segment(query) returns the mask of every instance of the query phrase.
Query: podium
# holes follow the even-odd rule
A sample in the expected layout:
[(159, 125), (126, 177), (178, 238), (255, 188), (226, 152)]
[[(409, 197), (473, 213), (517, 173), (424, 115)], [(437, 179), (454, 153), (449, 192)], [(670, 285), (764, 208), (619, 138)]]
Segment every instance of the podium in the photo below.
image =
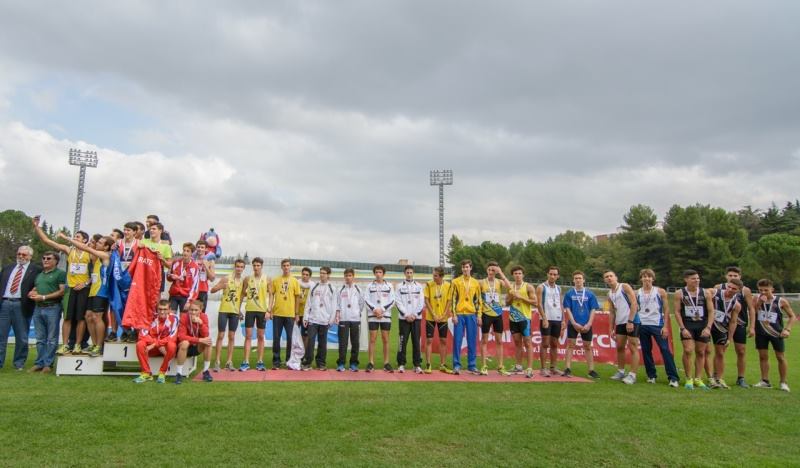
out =
[[(140, 368), (136, 353), (136, 343), (114, 342), (106, 342), (103, 355), (95, 357), (91, 357), (87, 355), (71, 355), (57, 356), (56, 367), (56, 375), (117, 376), (134, 376), (140, 374)], [(197, 357), (189, 357), (184, 364), (184, 373), (189, 376), (196, 368)], [(149, 357), (150, 366), (156, 374), (163, 361), (163, 356)], [(169, 365), (166, 375), (175, 376), (176, 359), (173, 358)]]

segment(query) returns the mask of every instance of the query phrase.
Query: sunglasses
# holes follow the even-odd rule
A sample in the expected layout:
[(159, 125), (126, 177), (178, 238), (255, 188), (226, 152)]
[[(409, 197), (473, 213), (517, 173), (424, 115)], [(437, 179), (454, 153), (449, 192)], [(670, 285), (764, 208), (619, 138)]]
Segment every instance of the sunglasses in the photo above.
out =
[(55, 258), (51, 257), (42, 257), (41, 260), (44, 261), (48, 261), (55, 260)]

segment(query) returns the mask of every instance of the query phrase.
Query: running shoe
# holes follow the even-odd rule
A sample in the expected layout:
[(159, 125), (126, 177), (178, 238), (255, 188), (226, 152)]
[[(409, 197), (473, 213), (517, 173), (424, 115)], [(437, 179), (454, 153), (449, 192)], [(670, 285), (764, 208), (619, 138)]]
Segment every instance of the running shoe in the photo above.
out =
[[(279, 370), (279, 369), (281, 365), (280, 363), (273, 363), (271, 369), (274, 370)], [(266, 370), (266, 368), (263, 369)], [(263, 366), (263, 363), (262, 364)]]
[(480, 375), (480, 371), (476, 368), (478, 367), (469, 367), (468, 370), (469, 373), (475, 375)]
[(343, 364), (339, 364), (336, 369), (338, 373), (339, 372), (344, 372), (345, 370), (345, 366)]
[(736, 385), (742, 388), (749, 388), (750, 386), (748, 385), (743, 377), (739, 377), (738, 379), (737, 377)]
[(221, 370), (220, 363), (219, 361), (216, 361), (214, 366), (213, 371), (218, 373)]
[(534, 375), (533, 369), (531, 368), (529, 368), (525, 370), (525, 377), (529, 379), (532, 379)]
[(165, 375), (163, 373), (159, 373), (158, 377), (156, 379), (156, 383), (160, 384), (164, 384), (166, 381)]
[(646, 379), (646, 383), (651, 384), (655, 384), (656, 382), (656, 378), (653, 378), (649, 377)]
[(554, 367), (551, 367), (550, 369), (550, 373), (554, 376), (563, 376), (563, 372), (558, 369)]
[(322, 366), (317, 366), (317, 370), (320, 371), (326, 371), (328, 370), (326, 366), (324, 365)]
[(115, 332), (110, 332), (106, 337), (105, 341), (108, 342), (113, 342), (117, 341), (117, 336)]
[(622, 380), (622, 382), (628, 385), (632, 385), (636, 383), (636, 377), (633, 373), (628, 373)]
[(202, 380), (205, 382), (212, 382), (213, 380), (211, 373), (207, 370), (202, 372)]
[(764, 380), (760, 380), (759, 382), (753, 385), (753, 387), (760, 388), (772, 388), (772, 386), (769, 382)]
[(708, 387), (712, 389), (716, 389), (721, 388), (716, 378), (711, 377), (710, 379), (709, 377), (709, 383)]
[(88, 346), (88, 345), (81, 348), (81, 354), (88, 355), (91, 349), (91, 346)]
[(723, 379), (717, 379), (717, 383), (721, 389), (730, 389), (730, 388)]
[(455, 375), (460, 375), (460, 371), (461, 371), (460, 367), (456, 367), (450, 372)]
[(515, 364), (511, 371), (512, 374), (522, 374), (524, 370), (520, 364)]
[(563, 372), (563, 377), (567, 377), (568, 378), (572, 376), (572, 373), (570, 368), (565, 368), (565, 370)]
[[(548, 369), (544, 368), (542, 369), (540, 369), (540, 375), (543, 377), (551, 377), (551, 375)], [(519, 372), (514, 372), (514, 374), (517, 374)]]
[(621, 381), (625, 378), (626, 374), (624, 370), (618, 370), (611, 378), (611, 380), (620, 381)]
[(488, 368), (487, 366), (483, 366), (480, 371), (480, 375), (485, 376), (489, 374)]
[(593, 379), (599, 379), (600, 377), (598, 373), (594, 370), (590, 370), (592, 371), (589, 371), (588, 376)]
[(244, 371), (248, 371), (250, 368), (249, 363), (247, 362), (242, 362), (242, 363), (239, 368), (239, 371), (244, 372)]
[(427, 374), (432, 374), (432, 367), (430, 363), (428, 363), (425, 368), (424, 373)]
[(306, 365), (302, 365), (300, 369), (302, 371), (310, 371), (312, 370), (311, 366)]
[(177, 386), (178, 385), (182, 384), (183, 378), (184, 377), (180, 374), (176, 374), (174, 382)]
[(781, 382), (779, 388), (782, 391), (789, 393), (790, 391), (790, 389), (787, 383), (785, 382)]
[(444, 364), (441, 364), (439, 368), (439, 371), (447, 374), (453, 374), (454, 372)]
[(405, 367), (404, 365), (400, 365), (397, 370), (399, 374), (400, 373), (405, 373)]
[(56, 352), (57, 355), (69, 355), (71, 351), (69, 347), (66, 345), (61, 345)]
[(374, 364), (370, 362), (367, 366), (366, 368), (366, 372), (369, 373), (373, 372), (375, 368)]
[(154, 380), (153, 379), (152, 375), (148, 373), (141, 373), (137, 378), (133, 379), (133, 382), (139, 384), (137, 383), (142, 383), (150, 381)]
[(702, 390), (709, 390), (709, 387), (705, 385), (701, 378), (700, 379), (696, 378), (695, 380), (694, 378), (694, 387)]
[(233, 364), (231, 361), (227, 361), (229, 362), (226, 362), (225, 369), (232, 372), (235, 371), (235, 367), (234, 369)]
[(676, 380), (670, 380), (669, 382), (669, 386), (673, 388), (678, 388), (679, 386), (679, 382)]
[(500, 366), (497, 370), (499, 375), (504, 376), (508, 376), (511, 374), (503, 367), (505, 366)]
[(423, 372), (422, 368), (419, 366), (415, 366), (414, 369), (414, 373), (417, 374), (422, 374)]
[(693, 380), (691, 379), (687, 379), (684, 385), (684, 388), (688, 390), (692, 390), (694, 389)]
[(358, 366), (355, 364), (351, 364), (349, 369), (350, 369), (351, 372), (358, 372), (359, 370)]
[(90, 357), (96, 357), (101, 355), (102, 353), (101, 349), (99, 345), (94, 345), (90, 348), (88, 353)]
[(392, 373), (394, 372), (394, 370), (391, 365), (390, 363), (385, 363), (383, 369), (385, 372)]
[[(258, 361), (256, 365), (256, 370), (259, 371), (265, 372), (266, 371), (266, 367), (263, 361)], [(273, 365), (273, 370), (277, 369), (274, 366)]]
[(76, 344), (72, 350), (72, 354), (75, 355), (81, 355), (85, 354), (83, 350), (80, 346)]

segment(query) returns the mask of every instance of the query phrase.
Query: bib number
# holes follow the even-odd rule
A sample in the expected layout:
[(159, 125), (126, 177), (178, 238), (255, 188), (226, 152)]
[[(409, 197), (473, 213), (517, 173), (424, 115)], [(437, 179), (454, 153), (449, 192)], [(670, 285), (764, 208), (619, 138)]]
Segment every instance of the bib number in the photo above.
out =
[(77, 263), (74, 263), (70, 264), (70, 273), (74, 275), (82, 275), (87, 274), (88, 270), (88, 265), (86, 264)]
[(715, 310), (715, 321), (720, 323), (724, 323), (726, 319), (726, 315), (724, 311), (717, 310), (716, 312)]
[(686, 316), (691, 320), (699, 321), (703, 319), (704, 315), (704, 308), (701, 306), (687, 306), (685, 310), (686, 310)]
[(758, 316), (758, 320), (761, 321), (765, 321), (771, 323), (777, 323), (777, 313), (775, 312), (771, 312), (759, 311)]

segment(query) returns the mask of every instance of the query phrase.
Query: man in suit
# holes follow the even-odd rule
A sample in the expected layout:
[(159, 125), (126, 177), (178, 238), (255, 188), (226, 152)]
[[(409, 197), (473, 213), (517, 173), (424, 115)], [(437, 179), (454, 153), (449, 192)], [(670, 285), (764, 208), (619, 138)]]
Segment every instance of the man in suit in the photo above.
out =
[(22, 370), (27, 359), (28, 353), (28, 335), (35, 302), (28, 297), (29, 292), (33, 289), (35, 278), (41, 270), (39, 266), (32, 264), (33, 249), (28, 245), (19, 246), (16, 257), (17, 263), (5, 266), (0, 273), (0, 369), (4, 364), (10, 328), (13, 327), (15, 338), (15, 347), (13, 359), (13, 365), (18, 370)]

